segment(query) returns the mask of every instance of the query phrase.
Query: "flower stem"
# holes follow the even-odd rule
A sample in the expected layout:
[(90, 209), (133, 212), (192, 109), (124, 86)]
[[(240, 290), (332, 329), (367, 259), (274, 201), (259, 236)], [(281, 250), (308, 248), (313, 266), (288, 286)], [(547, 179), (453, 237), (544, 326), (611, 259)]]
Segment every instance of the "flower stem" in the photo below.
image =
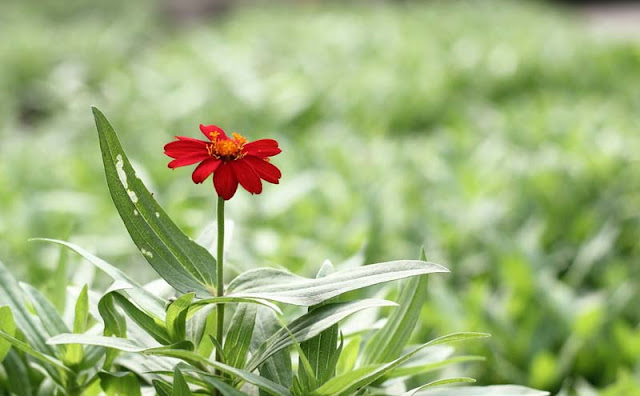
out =
[[(217, 240), (217, 269), (216, 274), (217, 278), (216, 295), (221, 298), (224, 294), (223, 265), (224, 245), (224, 205), (225, 201), (222, 197), (218, 197), (217, 208), (217, 223), (218, 227)], [(224, 315), (224, 304), (216, 304), (217, 315), (216, 338), (221, 346), (223, 345)], [(216, 361), (221, 362), (222, 360), (222, 352), (216, 349)], [(215, 374), (221, 374), (217, 369)]]

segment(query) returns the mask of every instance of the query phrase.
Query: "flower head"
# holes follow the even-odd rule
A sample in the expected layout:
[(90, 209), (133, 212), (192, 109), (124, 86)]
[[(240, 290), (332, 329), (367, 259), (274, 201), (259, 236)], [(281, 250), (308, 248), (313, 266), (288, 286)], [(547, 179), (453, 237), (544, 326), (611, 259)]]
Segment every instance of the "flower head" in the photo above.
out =
[(231, 199), (235, 193), (239, 184), (252, 194), (259, 194), (262, 190), (261, 179), (277, 185), (281, 176), (280, 170), (269, 162), (269, 157), (279, 154), (281, 151), (276, 140), (270, 139), (262, 139), (250, 142), (240, 134), (232, 133), (232, 137), (228, 137), (224, 130), (218, 126), (200, 124), (200, 130), (209, 139), (207, 141), (181, 136), (176, 136), (177, 140), (166, 144), (164, 148), (165, 154), (174, 159), (168, 164), (169, 169), (199, 163), (193, 172), (192, 179), (195, 183), (203, 183), (213, 172), (213, 181), (217, 194), (225, 200)]

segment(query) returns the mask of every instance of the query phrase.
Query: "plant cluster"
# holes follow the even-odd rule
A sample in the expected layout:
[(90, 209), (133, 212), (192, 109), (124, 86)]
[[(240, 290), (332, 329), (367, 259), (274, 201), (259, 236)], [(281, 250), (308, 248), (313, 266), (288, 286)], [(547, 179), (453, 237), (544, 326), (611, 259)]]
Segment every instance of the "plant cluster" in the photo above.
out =
[[(230, 139), (222, 129), (214, 126), (200, 126), (208, 141), (183, 137), (165, 146), (165, 153), (175, 159), (168, 166), (173, 167), (200, 163), (193, 174), (194, 183), (202, 183), (211, 173), (218, 196), (217, 257), (185, 235), (171, 220), (137, 176), (111, 125), (100, 111), (94, 108), (107, 184), (114, 203), (135, 245), (162, 279), (143, 286), (117, 268), (76, 245), (58, 240), (44, 240), (70, 248), (114, 280), (102, 294), (84, 286), (62, 314), (43, 294), (29, 284), (19, 283), (0, 265), (0, 356), (6, 376), (0, 386), (5, 393), (20, 395), (134, 395), (153, 392), (161, 396), (178, 396), (198, 394), (299, 396), (376, 395), (490, 395), (523, 396), (548, 394), (519, 386), (464, 387), (430, 391), (438, 386), (475, 381), (467, 377), (442, 378), (408, 389), (406, 379), (479, 357), (454, 355), (450, 343), (487, 337), (485, 333), (462, 332), (446, 335), (417, 346), (408, 344), (425, 300), (428, 274), (449, 272), (446, 268), (426, 261), (424, 249), (419, 260), (400, 260), (338, 270), (326, 261), (313, 279), (272, 268), (259, 268), (245, 271), (224, 285), (224, 202), (232, 198), (239, 184), (252, 193), (259, 193), (260, 178), (277, 183), (281, 172), (267, 160), (280, 152), (277, 141), (266, 139), (250, 142), (236, 133)], [(407, 278), (396, 303), (383, 299), (347, 299), (344, 294), (361, 288)], [(350, 332), (340, 327), (341, 321), (362, 311), (392, 306), (396, 309), (379, 325)], [(280, 305), (304, 307), (307, 311), (292, 319), (283, 313)], [(233, 314), (225, 321), (225, 311)]]

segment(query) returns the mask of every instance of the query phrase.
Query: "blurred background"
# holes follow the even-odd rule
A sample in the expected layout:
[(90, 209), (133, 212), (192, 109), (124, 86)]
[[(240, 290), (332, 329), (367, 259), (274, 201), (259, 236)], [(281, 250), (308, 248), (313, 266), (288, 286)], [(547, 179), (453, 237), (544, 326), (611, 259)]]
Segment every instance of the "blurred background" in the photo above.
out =
[[(487, 331), (494, 337), (464, 351), (487, 355), (487, 361), (462, 367), (482, 384), (516, 383), (570, 395), (640, 395), (640, 11), (640, 6), (576, 2), (474, 1), (249, 2), (201, 0), (40, 2), (12, 0), (0, 2), (0, 258), (20, 278), (55, 294), (51, 278), (60, 253), (57, 247), (27, 240), (35, 236), (72, 240), (147, 282), (155, 276), (127, 235), (107, 192), (90, 105), (96, 105), (110, 118), (138, 172), (173, 219), (191, 236), (207, 242), (214, 215), (213, 187), (193, 185), (188, 168), (169, 171), (162, 147), (176, 135), (199, 136), (198, 123), (213, 123), (251, 138), (276, 137), (285, 151), (273, 161), (284, 171), (281, 186), (268, 186), (259, 197), (240, 191), (227, 207), (235, 224), (229, 258), (235, 272), (258, 265), (283, 267), (311, 276), (327, 257), (340, 267), (415, 256), (423, 244), (430, 259), (452, 269), (450, 276), (432, 277), (430, 299), (425, 304), (418, 341), (453, 331)], [(88, 271), (79, 260), (70, 267), (69, 276)]]

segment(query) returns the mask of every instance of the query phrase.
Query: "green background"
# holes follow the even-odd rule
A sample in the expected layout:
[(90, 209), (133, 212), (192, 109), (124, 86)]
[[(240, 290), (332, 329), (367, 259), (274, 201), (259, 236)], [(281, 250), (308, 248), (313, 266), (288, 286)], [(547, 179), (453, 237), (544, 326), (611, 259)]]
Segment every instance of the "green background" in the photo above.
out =
[[(59, 248), (27, 240), (32, 237), (68, 239), (92, 250), (144, 281), (155, 276), (129, 239), (108, 196), (90, 106), (97, 105), (111, 120), (136, 168), (173, 219), (195, 238), (214, 220), (214, 191), (209, 179), (202, 187), (192, 184), (189, 169), (169, 170), (161, 148), (176, 135), (199, 137), (198, 123), (213, 123), (251, 138), (278, 138), (284, 152), (272, 161), (284, 171), (280, 186), (268, 186), (259, 197), (240, 191), (226, 207), (235, 224), (228, 260), (236, 271), (259, 266), (281, 266), (310, 276), (326, 258), (344, 266), (417, 256), (420, 245), (425, 245), (429, 258), (452, 269), (449, 276), (434, 276), (417, 340), (462, 330), (491, 332), (494, 338), (464, 352), (485, 354), (488, 361), (461, 366), (482, 384), (515, 383), (582, 396), (601, 388), (605, 395), (630, 395), (640, 391), (640, 208), (640, 41), (596, 34), (573, 12), (541, 4), (507, 1), (344, 3), (242, 7), (189, 22), (176, 20), (163, 5), (150, 1), (74, 2), (1, 2), (0, 13), (0, 257), (20, 278), (50, 290), (56, 286), (47, 281), (56, 264)], [(90, 275), (79, 260), (70, 276), (84, 279)]]

